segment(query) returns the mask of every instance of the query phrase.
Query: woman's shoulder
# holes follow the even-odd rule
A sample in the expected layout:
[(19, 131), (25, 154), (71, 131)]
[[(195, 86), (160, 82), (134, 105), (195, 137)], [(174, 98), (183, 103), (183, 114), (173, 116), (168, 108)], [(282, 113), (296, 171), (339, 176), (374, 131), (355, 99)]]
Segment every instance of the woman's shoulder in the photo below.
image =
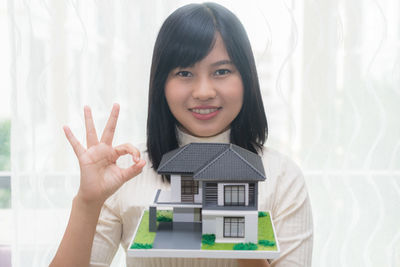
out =
[(264, 165), (270, 166), (274, 166), (275, 168), (286, 169), (290, 168), (292, 169), (296, 169), (300, 170), (299, 164), (291, 157), (275, 149), (270, 147), (264, 146), (260, 155), (262, 159)]
[(294, 183), (299, 184), (303, 184), (304, 180), (303, 173), (298, 163), (289, 156), (275, 149), (268, 147), (264, 147), (262, 153), (260, 153), (263, 163), (267, 179), (272, 183), (276, 183), (280, 185), (285, 184), (292, 184)]
[(307, 189), (303, 173), (299, 166), (291, 157), (272, 148), (265, 147), (262, 154), (261, 154), (265, 172), (266, 180), (259, 184), (262, 199), (259, 203), (264, 203), (263, 207), (272, 211), (276, 214), (281, 214), (282, 210), (303, 198), (304, 200), (307, 196)]

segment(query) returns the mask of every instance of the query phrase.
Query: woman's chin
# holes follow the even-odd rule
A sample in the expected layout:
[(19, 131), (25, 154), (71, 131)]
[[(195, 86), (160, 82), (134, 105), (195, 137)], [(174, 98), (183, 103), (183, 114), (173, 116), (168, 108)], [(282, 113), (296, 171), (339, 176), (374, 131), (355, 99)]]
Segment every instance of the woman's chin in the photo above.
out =
[(181, 126), (178, 127), (184, 132), (193, 136), (203, 138), (208, 138), (216, 136), (227, 130), (229, 127), (224, 128), (220, 129), (214, 129), (206, 128), (208, 129), (201, 128), (191, 129), (187, 129)]

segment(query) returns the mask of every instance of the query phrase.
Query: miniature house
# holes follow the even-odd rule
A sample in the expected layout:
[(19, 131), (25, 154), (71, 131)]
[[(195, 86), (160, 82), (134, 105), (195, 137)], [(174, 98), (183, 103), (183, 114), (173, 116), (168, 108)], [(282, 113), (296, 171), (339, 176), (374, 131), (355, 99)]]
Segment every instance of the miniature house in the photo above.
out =
[(163, 156), (157, 172), (163, 175), (170, 175), (171, 183), (171, 191), (164, 191), (158, 190), (149, 210), (149, 231), (156, 231), (156, 214), (157, 208), (165, 207), (173, 208), (173, 222), (201, 223), (202, 234), (216, 234), (215, 242), (226, 242), (230, 243), (249, 242), (257, 243), (258, 219), (258, 182), (266, 180), (262, 162), (260, 156), (233, 144), (213, 143), (192, 143), (167, 153)]

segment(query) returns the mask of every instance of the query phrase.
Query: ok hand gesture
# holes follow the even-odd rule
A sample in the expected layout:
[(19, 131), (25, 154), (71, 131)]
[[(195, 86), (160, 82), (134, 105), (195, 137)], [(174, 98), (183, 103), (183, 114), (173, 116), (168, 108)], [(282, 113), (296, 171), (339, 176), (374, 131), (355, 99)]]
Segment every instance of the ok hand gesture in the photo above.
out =
[[(119, 112), (119, 104), (114, 104), (112, 111), (99, 142), (93, 120), (90, 108), (87, 106), (84, 107), (84, 113), (86, 130), (87, 150), (83, 147), (73, 134), (69, 127), (64, 126), (64, 132), (78, 159), (80, 167), (80, 185), (77, 197), (89, 204), (95, 204), (102, 205), (106, 199), (110, 196), (127, 181), (140, 173), (146, 162), (140, 159), (140, 153), (135, 147), (128, 143), (114, 147), (112, 145), (115, 130)], [(133, 158), (134, 164), (128, 168), (124, 169), (117, 166), (116, 161), (119, 157), (126, 154), (130, 154)]]

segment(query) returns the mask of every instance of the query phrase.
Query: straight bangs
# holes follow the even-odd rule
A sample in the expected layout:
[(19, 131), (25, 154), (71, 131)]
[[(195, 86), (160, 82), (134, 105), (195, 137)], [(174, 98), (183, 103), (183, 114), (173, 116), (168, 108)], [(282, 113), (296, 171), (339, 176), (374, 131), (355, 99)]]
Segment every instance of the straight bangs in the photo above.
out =
[(160, 44), (162, 46), (160, 50), (163, 54), (159, 62), (161, 70), (169, 72), (175, 68), (180, 67), (187, 67), (192, 66), (197, 62), (205, 58), (212, 48), (215, 42), (216, 36), (216, 27), (214, 23), (214, 19), (212, 15), (205, 6), (197, 4), (191, 4), (177, 9), (164, 23), (160, 31), (161, 36), (159, 36), (162, 41)]

